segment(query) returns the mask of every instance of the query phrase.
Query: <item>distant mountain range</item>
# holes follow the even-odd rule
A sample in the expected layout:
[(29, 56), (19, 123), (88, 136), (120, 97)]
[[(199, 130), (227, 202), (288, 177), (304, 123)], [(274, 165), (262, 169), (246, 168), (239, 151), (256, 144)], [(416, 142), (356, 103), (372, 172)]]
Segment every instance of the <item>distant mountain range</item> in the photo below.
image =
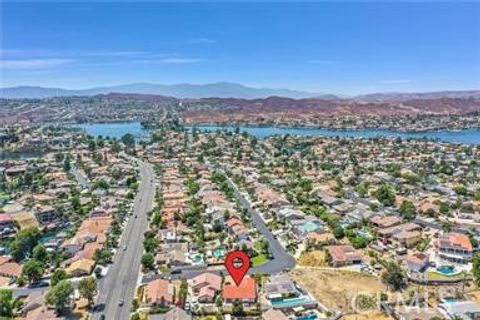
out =
[(184, 84), (168, 85), (144, 83), (140, 83), (103, 87), (98, 87), (80, 90), (71, 90), (56, 88), (50, 88), (27, 86), (12, 87), (0, 89), (0, 97), (5, 98), (43, 98), (63, 96), (90, 96), (99, 94), (118, 93), (147, 94), (169, 96), (177, 98), (192, 98), (190, 99), (215, 97), (222, 98), (239, 98), (250, 99), (265, 98), (271, 96), (282, 96), (294, 98), (303, 98), (321, 96), (323, 95), (300, 91), (285, 89), (259, 88), (250, 87), (239, 84), (223, 82), (199, 85), (195, 84)]
[(79, 90), (72, 90), (57, 88), (51, 88), (31, 86), (24, 86), (0, 88), (0, 98), (7, 98), (11, 99), (28, 98), (32, 99), (65, 96), (92, 96), (100, 94), (117, 93), (144, 94), (168, 96), (178, 98), (198, 99), (199, 98), (223, 98), (256, 99), (265, 98), (273, 96), (292, 98), (296, 99), (309, 98), (317, 98), (327, 100), (339, 100), (344, 99), (372, 101), (401, 101), (421, 99), (460, 98), (480, 98), (480, 90), (460, 91), (444, 91), (420, 93), (403, 93), (399, 92), (385, 93), (377, 93), (354, 96), (349, 98), (323, 93), (315, 93), (304, 91), (286, 89), (266, 88), (258, 88), (246, 86), (239, 84), (224, 82), (207, 84), (182, 84), (168, 85), (145, 83), (138, 83), (122, 85), (101, 87), (97, 87)]

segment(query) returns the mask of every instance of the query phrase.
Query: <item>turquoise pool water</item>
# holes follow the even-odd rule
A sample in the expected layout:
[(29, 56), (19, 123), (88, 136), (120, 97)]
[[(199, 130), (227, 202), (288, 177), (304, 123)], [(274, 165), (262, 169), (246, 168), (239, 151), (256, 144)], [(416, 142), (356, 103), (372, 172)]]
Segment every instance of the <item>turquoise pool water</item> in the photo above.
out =
[(213, 251), (213, 255), (217, 258), (221, 258), (225, 256), (225, 250), (221, 248), (218, 248)]
[(306, 222), (298, 227), (298, 228), (300, 231), (305, 233), (312, 232), (318, 229), (320, 226), (315, 223), (311, 222)]
[(196, 264), (200, 264), (203, 263), (203, 255), (201, 254), (196, 254), (193, 258), (193, 262)]
[(313, 314), (310, 314), (300, 317), (295, 318), (295, 320), (316, 320), (318, 319), (317, 315), (312, 313)]
[(358, 229), (357, 234), (362, 237), (367, 238), (371, 237), (371, 235), (368, 231), (364, 230), (359, 230)]
[(437, 272), (447, 275), (449, 275), (457, 273), (454, 267), (455, 266), (448, 265), (444, 265), (446, 266), (441, 266), (437, 268), (436, 269)]
[(292, 298), (277, 300), (272, 300), (271, 303), (273, 307), (278, 308), (289, 308), (298, 306), (312, 302), (312, 300), (307, 296), (299, 296), (301, 297)]
[(443, 299), (445, 303), (455, 303), (460, 301), (462, 301), (456, 298), (450, 297), (445, 298)]

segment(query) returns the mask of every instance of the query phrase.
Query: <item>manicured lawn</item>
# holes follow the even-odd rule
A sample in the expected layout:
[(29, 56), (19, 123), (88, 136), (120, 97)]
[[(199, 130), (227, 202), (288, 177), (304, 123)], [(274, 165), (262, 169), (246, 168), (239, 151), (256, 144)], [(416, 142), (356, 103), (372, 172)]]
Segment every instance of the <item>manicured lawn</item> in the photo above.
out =
[(464, 273), (462, 272), (448, 276), (437, 272), (428, 271), (427, 273), (428, 275), (428, 280), (435, 281), (440, 281), (444, 280), (445, 281), (460, 280), (464, 278)]
[(260, 254), (251, 259), (251, 264), (252, 262), (253, 267), (259, 266), (265, 264), (268, 260), (266, 255), (262, 254)]

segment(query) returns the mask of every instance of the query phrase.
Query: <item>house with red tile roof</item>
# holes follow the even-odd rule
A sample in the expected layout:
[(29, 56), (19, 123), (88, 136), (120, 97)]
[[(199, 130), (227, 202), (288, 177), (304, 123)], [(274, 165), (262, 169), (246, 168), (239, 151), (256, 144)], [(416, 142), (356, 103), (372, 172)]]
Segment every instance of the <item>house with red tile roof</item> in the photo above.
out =
[(2, 276), (10, 278), (17, 278), (21, 275), (23, 267), (23, 266), (15, 262), (6, 262), (0, 265), (0, 276)]
[(231, 279), (224, 281), (229, 284), (224, 285), (223, 296), (225, 303), (232, 303), (236, 301), (243, 303), (255, 303), (257, 298), (257, 294), (256, 281), (254, 277), (248, 276), (246, 275), (238, 287)]
[(157, 279), (148, 283), (144, 288), (143, 296), (143, 300), (147, 305), (153, 306), (170, 305), (174, 303), (175, 295), (175, 289), (174, 285), (167, 281), (162, 279)]
[(331, 266), (338, 267), (360, 263), (363, 261), (362, 255), (350, 245), (340, 245), (336, 246), (331, 246), (327, 247), (327, 251), (331, 258)]
[(456, 233), (448, 233), (439, 237), (435, 243), (436, 252), (440, 258), (450, 261), (458, 263), (467, 263), (472, 260), (473, 256), (473, 247), (471, 242), (468, 236), (464, 234)]

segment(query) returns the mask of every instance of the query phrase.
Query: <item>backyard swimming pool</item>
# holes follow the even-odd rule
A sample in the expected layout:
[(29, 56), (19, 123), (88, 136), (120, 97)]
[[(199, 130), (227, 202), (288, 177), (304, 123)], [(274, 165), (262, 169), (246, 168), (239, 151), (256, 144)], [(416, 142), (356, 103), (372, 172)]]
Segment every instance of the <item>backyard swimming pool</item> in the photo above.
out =
[(221, 258), (225, 256), (225, 250), (222, 248), (218, 248), (213, 251), (213, 255), (217, 258)]
[(445, 265), (438, 267), (435, 271), (439, 273), (441, 273), (445, 275), (451, 275), (457, 273), (458, 273), (455, 269), (455, 267), (450, 265)]
[(316, 314), (312, 313), (310, 314), (295, 318), (295, 320), (317, 320), (318, 318)]
[(316, 230), (321, 227), (320, 225), (309, 221), (299, 226), (298, 228), (301, 232), (305, 233), (312, 232)]
[(455, 303), (461, 301), (462, 301), (462, 300), (452, 297), (447, 297), (442, 299), (444, 300), (443, 301), (446, 303)]
[(274, 308), (290, 308), (310, 303), (312, 302), (312, 299), (308, 296), (302, 296), (294, 298), (289, 298), (278, 300), (272, 300), (271, 303)]

